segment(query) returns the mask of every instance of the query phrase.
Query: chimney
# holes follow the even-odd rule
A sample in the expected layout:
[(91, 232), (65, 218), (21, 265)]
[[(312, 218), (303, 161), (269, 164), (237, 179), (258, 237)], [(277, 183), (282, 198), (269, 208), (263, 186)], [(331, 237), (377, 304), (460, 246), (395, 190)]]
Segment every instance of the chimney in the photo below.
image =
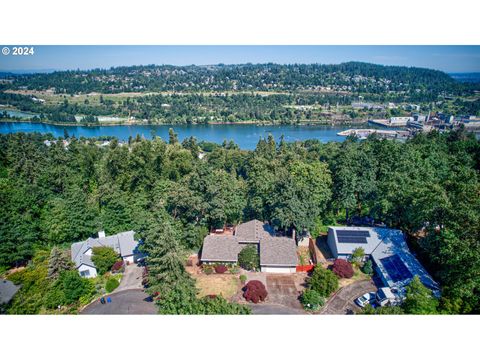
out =
[(292, 239), (296, 241), (296, 231), (294, 228), (292, 231)]
[(101, 230), (103, 231), (99, 231), (98, 233), (98, 237), (101, 238), (105, 238), (105, 231)]

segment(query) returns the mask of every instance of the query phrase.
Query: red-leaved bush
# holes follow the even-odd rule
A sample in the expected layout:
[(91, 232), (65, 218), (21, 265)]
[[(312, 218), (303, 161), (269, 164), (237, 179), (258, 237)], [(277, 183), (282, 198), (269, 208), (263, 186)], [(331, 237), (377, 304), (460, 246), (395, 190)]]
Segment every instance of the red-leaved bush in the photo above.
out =
[(255, 303), (257, 303), (265, 300), (268, 294), (266, 289), (264, 285), (261, 281), (255, 280), (250, 280), (246, 285), (244, 289), (245, 290), (243, 295), (246, 300)]
[(215, 272), (219, 274), (221, 274), (225, 273), (228, 269), (225, 265), (219, 265), (215, 266)]
[(123, 268), (124, 264), (123, 260), (118, 260), (120, 261), (115, 262), (112, 267), (111, 270), (113, 272), (117, 272), (121, 270)]
[(343, 259), (336, 259), (333, 264), (333, 272), (338, 276), (342, 278), (350, 278), (354, 275), (354, 271), (352, 265), (347, 261)]

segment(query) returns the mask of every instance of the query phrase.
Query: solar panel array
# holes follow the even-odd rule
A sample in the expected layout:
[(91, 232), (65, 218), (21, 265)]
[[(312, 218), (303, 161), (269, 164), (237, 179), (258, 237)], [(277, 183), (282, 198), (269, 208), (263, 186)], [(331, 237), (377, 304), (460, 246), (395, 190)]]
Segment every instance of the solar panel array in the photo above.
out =
[(336, 231), (338, 242), (341, 243), (351, 243), (353, 244), (357, 243), (361, 244), (365, 244), (367, 243), (367, 239), (366, 238), (370, 236), (370, 235), (369, 231), (361, 230), (338, 230)]
[(397, 254), (384, 258), (380, 260), (383, 266), (394, 283), (395, 282), (403, 281), (409, 279), (413, 277), (409, 270), (401, 260)]

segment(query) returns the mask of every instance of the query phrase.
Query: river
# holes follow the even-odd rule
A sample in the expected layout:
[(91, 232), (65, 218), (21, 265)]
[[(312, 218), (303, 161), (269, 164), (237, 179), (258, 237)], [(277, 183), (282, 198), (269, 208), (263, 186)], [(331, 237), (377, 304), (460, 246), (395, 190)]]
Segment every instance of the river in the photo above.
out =
[(56, 137), (64, 136), (65, 129), (70, 136), (82, 137), (114, 136), (121, 140), (126, 141), (130, 136), (134, 137), (138, 134), (150, 140), (153, 135), (160, 136), (163, 140), (168, 140), (168, 129), (172, 127), (178, 135), (180, 141), (193, 135), (199, 141), (221, 143), (225, 140), (232, 140), (243, 149), (253, 150), (261, 137), (267, 137), (270, 132), (277, 141), (283, 135), (287, 142), (301, 141), (309, 139), (317, 139), (322, 142), (343, 141), (346, 137), (338, 136), (338, 132), (351, 128), (353, 126), (328, 126), (324, 125), (312, 126), (276, 125), (257, 126), (252, 124), (218, 125), (137, 125), (93, 126), (68, 126), (23, 122), (0, 122), (0, 133), (5, 134), (9, 133), (26, 132), (52, 133)]

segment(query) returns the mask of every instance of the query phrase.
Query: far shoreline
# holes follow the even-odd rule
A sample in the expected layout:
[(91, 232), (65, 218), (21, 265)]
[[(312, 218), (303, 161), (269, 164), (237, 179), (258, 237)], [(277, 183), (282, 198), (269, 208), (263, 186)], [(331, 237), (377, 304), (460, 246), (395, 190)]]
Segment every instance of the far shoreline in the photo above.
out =
[(283, 124), (279, 123), (265, 122), (261, 123), (247, 120), (235, 122), (223, 122), (215, 121), (217, 122), (199, 123), (155, 123), (135, 122), (112, 122), (96, 124), (67, 123), (59, 122), (54, 122), (46, 120), (42, 121), (32, 121), (28, 119), (14, 118), (16, 119), (8, 118), (0, 118), (0, 122), (9, 123), (20, 123), (43, 124), (56, 126), (75, 127), (97, 127), (120, 126), (183, 126), (190, 125), (188, 126), (207, 125), (254, 125), (259, 127), (266, 126), (327, 126), (331, 127), (336, 126), (355, 126), (368, 124), (368, 120), (364, 120), (355, 122), (313, 122), (291, 123)]

